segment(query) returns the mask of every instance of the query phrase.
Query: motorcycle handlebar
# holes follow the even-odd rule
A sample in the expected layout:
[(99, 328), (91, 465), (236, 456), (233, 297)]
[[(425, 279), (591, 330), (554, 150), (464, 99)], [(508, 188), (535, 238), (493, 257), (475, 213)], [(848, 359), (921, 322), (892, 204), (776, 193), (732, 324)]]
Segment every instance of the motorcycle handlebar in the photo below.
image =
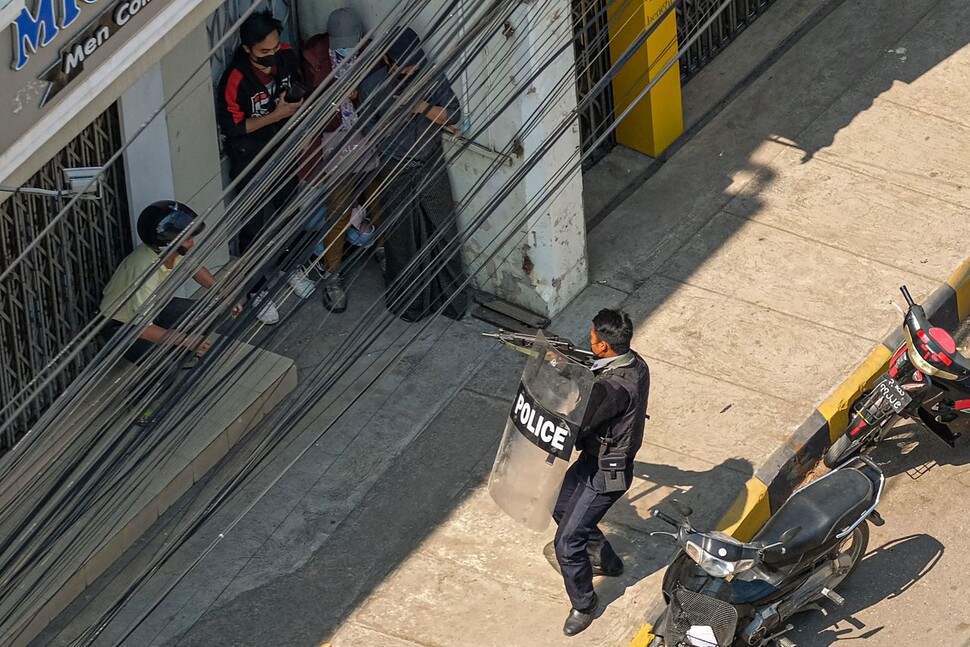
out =
[(899, 288), (908, 306), (911, 307), (915, 305), (915, 303), (910, 294), (906, 286), (904, 285)]
[(658, 509), (654, 509), (651, 511), (651, 515), (670, 525), (676, 527), (680, 527), (681, 523), (680, 521), (664, 513)]

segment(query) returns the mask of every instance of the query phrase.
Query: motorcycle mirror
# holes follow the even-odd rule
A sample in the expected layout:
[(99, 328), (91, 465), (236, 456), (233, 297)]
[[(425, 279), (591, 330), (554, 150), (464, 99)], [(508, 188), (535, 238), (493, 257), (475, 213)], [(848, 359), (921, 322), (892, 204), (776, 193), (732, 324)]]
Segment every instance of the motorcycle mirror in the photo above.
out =
[(685, 504), (675, 499), (671, 499), (669, 502), (670, 506), (679, 514), (684, 517), (690, 517), (692, 514), (692, 509)]

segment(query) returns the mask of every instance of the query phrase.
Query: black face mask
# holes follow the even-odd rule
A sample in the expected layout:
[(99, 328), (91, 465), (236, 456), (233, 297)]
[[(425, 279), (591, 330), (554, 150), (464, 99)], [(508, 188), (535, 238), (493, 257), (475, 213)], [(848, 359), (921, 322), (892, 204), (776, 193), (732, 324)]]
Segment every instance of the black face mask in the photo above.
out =
[(277, 63), (277, 54), (271, 54), (266, 56), (258, 57), (252, 56), (253, 62), (260, 66), (267, 67), (274, 67)]

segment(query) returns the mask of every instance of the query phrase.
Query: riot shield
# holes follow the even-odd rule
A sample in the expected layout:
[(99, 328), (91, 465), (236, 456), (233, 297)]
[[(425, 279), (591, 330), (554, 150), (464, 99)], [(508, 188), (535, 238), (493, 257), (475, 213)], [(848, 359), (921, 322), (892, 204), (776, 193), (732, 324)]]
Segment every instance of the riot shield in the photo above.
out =
[(509, 516), (537, 532), (547, 527), (584, 415), (593, 383), (593, 375), (587, 366), (568, 358), (549, 346), (540, 331), (522, 376), (488, 482), (488, 489), (492, 498)]

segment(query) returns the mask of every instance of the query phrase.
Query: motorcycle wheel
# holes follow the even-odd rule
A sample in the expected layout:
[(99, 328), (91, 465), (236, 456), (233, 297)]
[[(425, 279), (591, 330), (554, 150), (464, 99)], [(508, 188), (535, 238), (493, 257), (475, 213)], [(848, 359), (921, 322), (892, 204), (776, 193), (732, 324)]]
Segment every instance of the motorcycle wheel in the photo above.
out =
[(853, 441), (846, 432), (836, 440), (823, 456), (823, 462), (825, 466), (831, 469), (837, 466), (852, 456), (865, 450), (881, 441), (887, 433), (899, 419), (900, 415), (891, 415), (878, 424), (878, 428), (866, 430), (867, 435), (857, 446), (849, 448)]
[(847, 433), (845, 433), (837, 439), (825, 453), (823, 457), (823, 462), (825, 466), (831, 469), (837, 466), (857, 451), (861, 449), (861, 445), (851, 448), (852, 440)]
[(863, 521), (860, 525), (855, 528), (852, 533), (845, 538), (833, 551), (833, 557), (837, 556), (842, 553), (850, 554), (851, 564), (848, 570), (836, 579), (831, 581), (828, 588), (833, 590), (843, 582), (857, 567), (862, 560), (867, 550), (869, 541), (870, 533), (868, 521)]

